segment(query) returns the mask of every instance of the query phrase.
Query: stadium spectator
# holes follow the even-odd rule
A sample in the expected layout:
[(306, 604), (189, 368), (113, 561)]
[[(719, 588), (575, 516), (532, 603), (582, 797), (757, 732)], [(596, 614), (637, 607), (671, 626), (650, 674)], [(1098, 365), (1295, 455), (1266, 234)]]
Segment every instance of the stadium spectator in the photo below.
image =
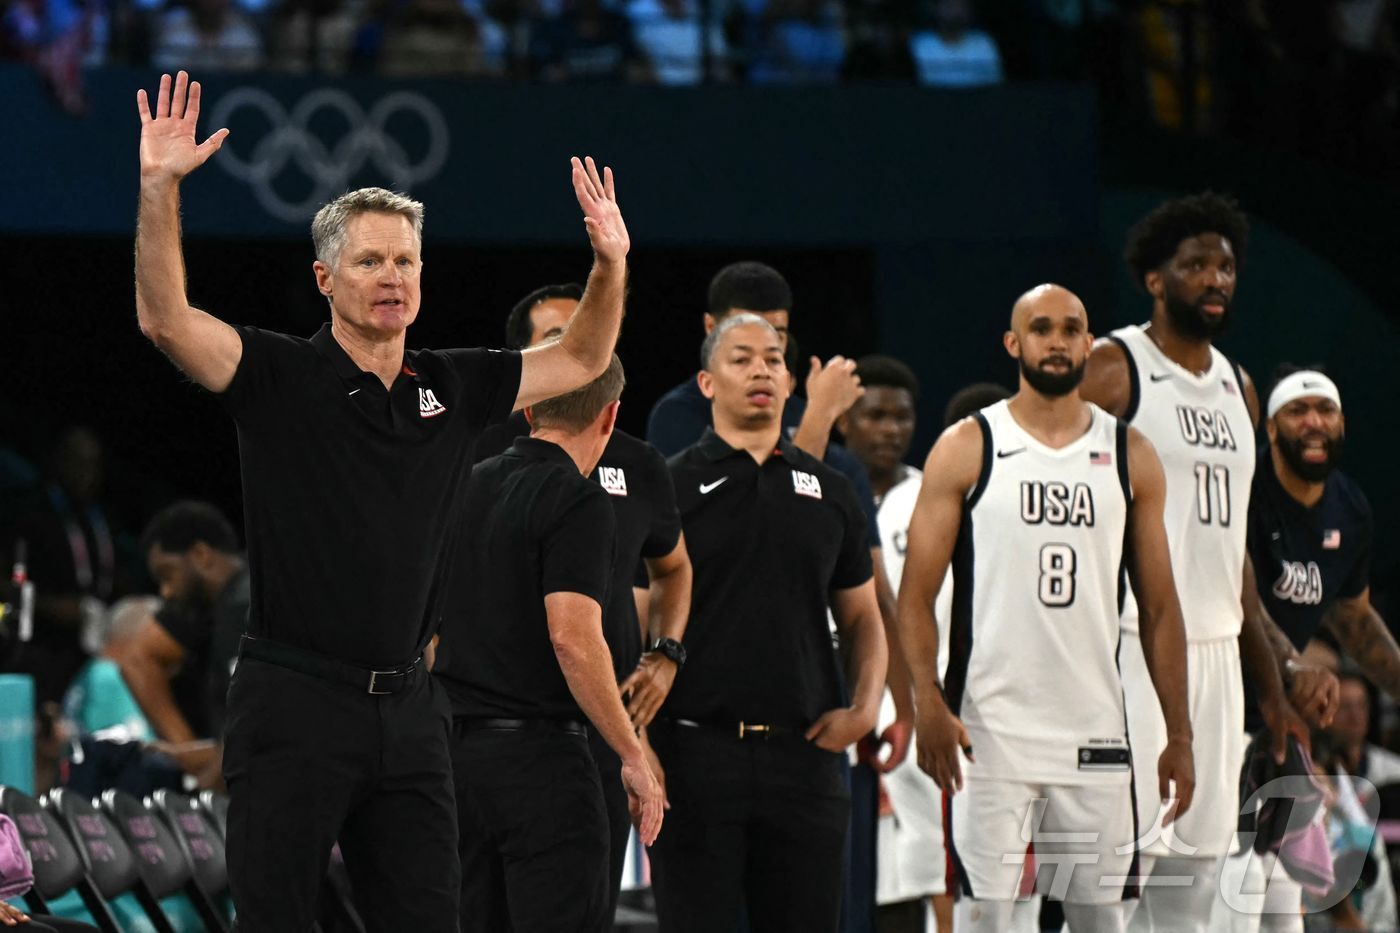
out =
[(172, 70), (194, 64), (215, 71), (251, 71), (263, 65), (263, 41), (252, 19), (231, 0), (191, 0), (190, 5), (171, 8), (162, 13), (156, 25), (151, 63), (158, 68)]
[(87, 662), (74, 679), (64, 697), (64, 717), (80, 735), (111, 730), (126, 738), (142, 741), (151, 741), (156, 735), (123, 678), (118, 659), (136, 643), (143, 627), (154, 622), (154, 614), (161, 605), (160, 599), (152, 596), (136, 596), (119, 599), (108, 611), (103, 631), (101, 653)]
[(634, 40), (629, 20), (621, 13), (604, 5), (600, 0), (569, 0), (560, 16), (535, 23), (531, 38), (531, 57), (538, 76), (547, 81), (592, 82), (619, 82), (629, 78), (639, 80), (646, 74), (647, 66)]
[(936, 0), (930, 25), (916, 32), (910, 40), (912, 54), (918, 70), (919, 81), (924, 85), (951, 88), (966, 88), (1000, 84), (1004, 79), (1001, 60), (996, 41), (987, 33), (973, 26), (970, 0)]
[(842, 7), (833, 0), (770, 0), (754, 27), (755, 41), (749, 51), (753, 60), (748, 72), (748, 82), (756, 84), (818, 84), (835, 83), (840, 76), (845, 50)]
[(707, 65), (712, 76), (717, 77), (725, 73), (724, 63), (728, 52), (722, 29), (713, 21), (707, 28), (702, 25), (700, 12), (695, 0), (629, 0), (626, 10), (637, 44), (645, 55), (657, 84), (671, 86), (694, 85), (705, 80)]
[(33, 640), (21, 648), (18, 669), (35, 677), (36, 700), (41, 703), (59, 701), (73, 676), (87, 659), (82, 643), (84, 630), (97, 627), (116, 586), (117, 558), (112, 530), (99, 500), (103, 483), (103, 448), (95, 433), (80, 426), (63, 432), (49, 454), (40, 504), (18, 521), (10, 546), (12, 556), (22, 541), (27, 558), (28, 574), (36, 590)]

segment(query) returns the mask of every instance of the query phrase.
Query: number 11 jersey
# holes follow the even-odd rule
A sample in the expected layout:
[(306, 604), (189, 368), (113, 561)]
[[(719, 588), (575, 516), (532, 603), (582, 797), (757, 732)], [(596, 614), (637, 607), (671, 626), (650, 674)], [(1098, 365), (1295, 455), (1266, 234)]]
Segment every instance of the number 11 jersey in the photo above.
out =
[(953, 604), (946, 689), (950, 706), (967, 727), (976, 763), (968, 772), (981, 779), (1059, 784), (1116, 783), (1127, 781), (1130, 767), (1122, 689), (1117, 663), (1126, 525), (1130, 498), (1125, 425), (1092, 404), (1087, 432), (1058, 450), (1041, 444), (1018, 424), (1004, 401), (976, 414), (983, 441), (982, 471), (966, 500), (953, 557)]
[[(1131, 398), (1123, 419), (1143, 433), (1156, 449), (1167, 480), (1164, 518), (1175, 581), (1189, 643), (1237, 637), (1242, 625), (1241, 591), (1246, 542), (1248, 505), (1256, 458), (1252, 422), (1245, 402), (1241, 371), (1222, 353), (1213, 347), (1211, 368), (1201, 376), (1187, 370), (1167, 357), (1140, 325), (1114, 330), (1108, 337), (1123, 349), (1129, 362)], [(1138, 631), (1138, 609), (1130, 592), (1123, 611), (1123, 628)]]

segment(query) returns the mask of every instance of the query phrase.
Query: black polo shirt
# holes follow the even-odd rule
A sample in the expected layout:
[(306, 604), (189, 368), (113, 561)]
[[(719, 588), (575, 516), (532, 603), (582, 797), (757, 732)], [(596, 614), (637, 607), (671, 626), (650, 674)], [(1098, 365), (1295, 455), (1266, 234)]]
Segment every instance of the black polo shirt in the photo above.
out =
[(865, 517), (847, 478), (784, 440), (762, 466), (708, 429), (699, 443), (668, 460), (693, 570), (692, 614), (686, 632), (687, 662), (663, 708), (662, 716), (725, 725), (743, 721), (804, 729), (827, 710), (846, 704), (828, 621), (830, 592), (860, 586), (873, 577)]
[(462, 518), (468, 533), (451, 573), (453, 611), (445, 618), (434, 671), (449, 693), (455, 716), (499, 718), (579, 718), (581, 714), (561, 670), (550, 639), (544, 597), (553, 592), (579, 593), (606, 607), (612, 560), (615, 519), (608, 495), (582, 475), (566, 451), (551, 442), (529, 437), (519, 439), (504, 453), (473, 468)]
[(614, 570), (604, 625), (619, 682), (635, 669), (644, 647), (633, 592), (639, 571), (645, 573), (643, 559), (664, 557), (675, 548), (681, 532), (681, 523), (670, 473), (664, 459), (650, 444), (623, 432), (615, 430), (591, 478), (609, 494), (616, 518), (616, 544)]
[(309, 340), (249, 327), (239, 327), (243, 354), (231, 385), (220, 397), (237, 422), (251, 585), (250, 633), (369, 667), (385, 668), (409, 662), (438, 626), (441, 567), (454, 545), (449, 533), (461, 484), (469, 471), (474, 443), (485, 426), (508, 417), (519, 389), (520, 353), (478, 349), (408, 351), (390, 391), (374, 374), (362, 371), (335, 341), (328, 324)]
[[(617, 543), (610, 599), (604, 614), (604, 630), (619, 681), (633, 672), (643, 650), (643, 640), (632, 591), (633, 587), (648, 588), (649, 580), (644, 558), (660, 558), (673, 551), (680, 536), (680, 521), (669, 471), (661, 454), (650, 444), (624, 432), (615, 430), (591, 478), (611, 494), (617, 521)], [(505, 451), (516, 438), (530, 435), (530, 427), (522, 411), (514, 413), (508, 420), (485, 430), (476, 449), (478, 462)]]
[[(1308, 508), (1288, 494), (1277, 478), (1269, 448), (1266, 444), (1259, 453), (1249, 506), (1247, 544), (1254, 567), (1258, 593), (1267, 611), (1300, 652), (1321, 630), (1324, 616), (1335, 599), (1359, 596), (1369, 585), (1370, 561), (1373, 521), (1371, 509), (1363, 492), (1350, 478), (1335, 470), (1329, 475), (1320, 501)], [(1251, 692), (1247, 709), (1247, 725), (1254, 728), (1262, 724)]]

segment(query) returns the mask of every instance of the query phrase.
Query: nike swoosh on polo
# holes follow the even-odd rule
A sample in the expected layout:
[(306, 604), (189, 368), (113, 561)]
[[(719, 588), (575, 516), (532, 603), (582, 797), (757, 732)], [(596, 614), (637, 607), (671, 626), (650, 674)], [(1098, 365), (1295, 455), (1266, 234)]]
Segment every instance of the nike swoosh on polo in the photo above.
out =
[(703, 483), (699, 485), (699, 490), (702, 495), (707, 494), (725, 482), (729, 478), (726, 476), (708, 484)]
[(999, 459), (1009, 457), (1023, 452), (1027, 449), (1023, 445), (1023, 447), (1005, 451), (997, 450), (997, 456)]
[(1173, 374), (1169, 373), (1161, 374), (1157, 373), (1153, 373), (1149, 375), (1152, 382), (1159, 382), (1173, 378)]

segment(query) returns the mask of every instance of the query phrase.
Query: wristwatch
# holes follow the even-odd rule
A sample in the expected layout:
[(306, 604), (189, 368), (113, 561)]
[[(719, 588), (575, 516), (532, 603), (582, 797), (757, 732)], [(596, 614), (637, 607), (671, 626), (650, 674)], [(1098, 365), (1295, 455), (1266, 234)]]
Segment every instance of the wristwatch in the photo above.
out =
[(687, 655), (686, 649), (681, 642), (671, 638), (658, 638), (649, 650), (661, 654), (675, 663), (678, 670), (684, 666)]

